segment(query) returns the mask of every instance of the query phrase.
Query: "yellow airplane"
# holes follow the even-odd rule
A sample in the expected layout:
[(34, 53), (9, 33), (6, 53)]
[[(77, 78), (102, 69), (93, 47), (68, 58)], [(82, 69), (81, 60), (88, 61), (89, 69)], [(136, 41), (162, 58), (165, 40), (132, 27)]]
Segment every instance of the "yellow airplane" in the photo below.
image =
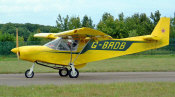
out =
[(70, 78), (76, 78), (79, 76), (79, 72), (80, 71), (76, 70), (83, 67), (89, 62), (97, 61), (119, 56), (136, 53), (152, 49), (159, 48), (165, 46), (169, 44), (169, 36), (170, 22), (170, 18), (162, 17), (154, 29), (151, 35), (132, 37), (120, 39), (114, 39), (110, 36), (100, 31), (88, 28), (80, 28), (63, 32), (57, 33), (39, 33), (34, 35), (34, 37), (40, 37), (54, 39), (54, 40), (42, 46), (26, 46), (18, 47), (18, 34), (17, 37), (17, 47), (12, 49), (11, 51), (17, 54), (18, 57), (23, 60), (29, 61), (34, 63), (30, 69), (25, 72), (25, 76), (28, 78), (32, 78), (34, 75), (33, 69), (35, 64), (36, 62), (36, 64), (48, 67), (59, 70), (59, 75), (64, 77), (69, 75)]

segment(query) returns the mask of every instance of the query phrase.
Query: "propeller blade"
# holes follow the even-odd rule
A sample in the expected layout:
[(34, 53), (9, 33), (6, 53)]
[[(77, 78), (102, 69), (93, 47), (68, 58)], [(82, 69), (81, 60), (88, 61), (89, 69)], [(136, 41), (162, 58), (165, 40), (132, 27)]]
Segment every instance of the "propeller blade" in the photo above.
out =
[(18, 50), (16, 54), (17, 54), (17, 57), (19, 61), (19, 50), (18, 45), (19, 47), (18, 36), (18, 28), (16, 28), (16, 48), (18, 48)]
[(18, 59), (19, 61), (19, 52), (16, 53)]
[(18, 28), (16, 28), (16, 48), (18, 48)]

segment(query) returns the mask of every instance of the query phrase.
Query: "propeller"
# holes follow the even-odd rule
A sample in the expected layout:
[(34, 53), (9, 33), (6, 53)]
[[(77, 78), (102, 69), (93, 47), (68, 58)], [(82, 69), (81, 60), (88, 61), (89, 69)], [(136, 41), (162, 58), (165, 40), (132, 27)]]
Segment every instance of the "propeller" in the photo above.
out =
[(17, 53), (17, 57), (19, 61), (19, 56), (20, 54), (18, 46), (19, 46), (18, 35), (18, 28), (16, 28), (16, 48), (18, 49), (16, 55)]

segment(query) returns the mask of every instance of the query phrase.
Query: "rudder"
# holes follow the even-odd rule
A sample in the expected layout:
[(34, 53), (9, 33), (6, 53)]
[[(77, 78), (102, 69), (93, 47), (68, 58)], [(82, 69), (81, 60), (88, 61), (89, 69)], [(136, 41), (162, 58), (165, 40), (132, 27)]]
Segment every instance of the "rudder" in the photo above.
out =
[(164, 45), (168, 45), (169, 43), (169, 39), (170, 25), (170, 18), (163, 17), (161, 18), (160, 19), (153, 31), (151, 35), (151, 36), (159, 38), (159, 42), (161, 42), (162, 47)]

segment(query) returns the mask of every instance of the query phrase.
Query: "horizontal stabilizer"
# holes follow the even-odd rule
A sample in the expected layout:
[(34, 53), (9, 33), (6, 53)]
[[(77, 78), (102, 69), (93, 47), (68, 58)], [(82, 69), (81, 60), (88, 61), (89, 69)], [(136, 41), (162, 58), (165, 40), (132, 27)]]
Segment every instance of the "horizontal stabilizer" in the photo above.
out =
[(158, 41), (159, 39), (159, 37), (151, 35), (147, 35), (143, 37), (144, 40), (149, 41)]

